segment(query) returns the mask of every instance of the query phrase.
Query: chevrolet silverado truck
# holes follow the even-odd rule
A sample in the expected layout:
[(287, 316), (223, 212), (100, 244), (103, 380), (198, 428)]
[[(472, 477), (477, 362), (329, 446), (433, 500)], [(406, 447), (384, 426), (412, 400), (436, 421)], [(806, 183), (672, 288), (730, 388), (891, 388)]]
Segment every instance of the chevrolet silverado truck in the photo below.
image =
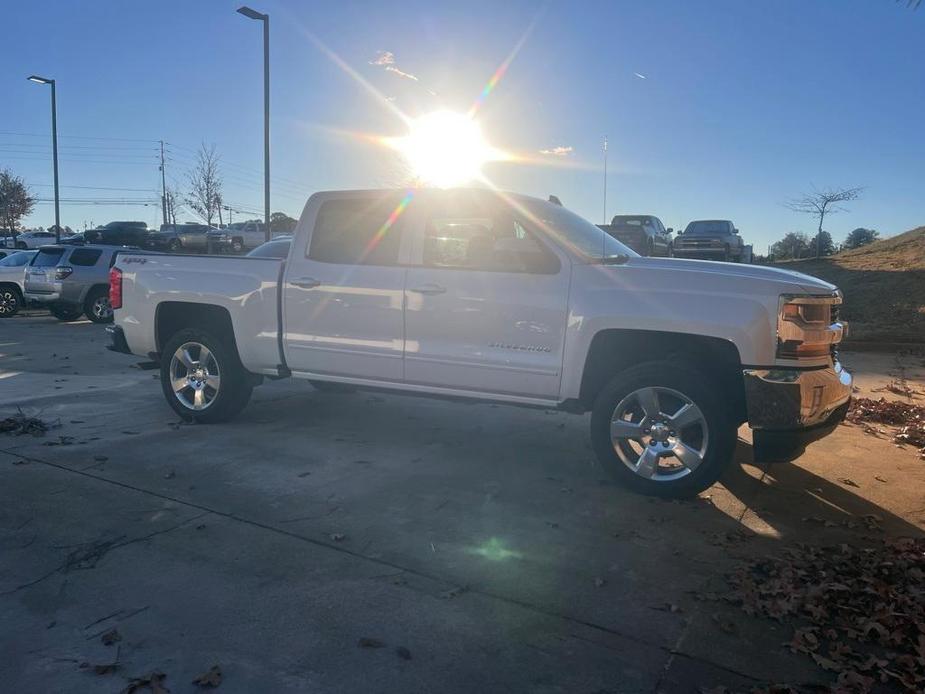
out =
[(736, 262), (743, 262), (745, 245), (737, 229), (730, 220), (697, 220), (689, 223), (682, 234), (678, 235), (673, 244), (673, 253), (675, 257), (690, 258), (702, 258)]
[(590, 414), (590, 439), (602, 467), (635, 491), (662, 496), (690, 496), (711, 485), (733, 457), (739, 426), (750, 424), (756, 450), (792, 457), (807, 441), (829, 432), (846, 414), (853, 380), (835, 356), (844, 329), (837, 316), (842, 297), (834, 285), (792, 271), (703, 261), (643, 258), (570, 210), (535, 198), (482, 190), (324, 191), (306, 203), (286, 258), (186, 256), (121, 251), (110, 273), (110, 300), (115, 316), (110, 349), (157, 359), (164, 397), (181, 417), (206, 423), (226, 421), (239, 414), (262, 379), (300, 378), (325, 389), (367, 388), (430, 396), (480, 400)]

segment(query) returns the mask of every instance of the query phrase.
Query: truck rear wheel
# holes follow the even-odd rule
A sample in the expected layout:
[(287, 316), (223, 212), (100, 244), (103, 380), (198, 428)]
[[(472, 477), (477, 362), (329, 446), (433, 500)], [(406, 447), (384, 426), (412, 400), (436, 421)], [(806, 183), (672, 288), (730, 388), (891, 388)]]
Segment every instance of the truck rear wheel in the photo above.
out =
[(177, 333), (165, 345), (161, 359), (161, 379), (162, 389), (169, 405), (184, 419), (205, 423), (215, 423), (230, 420), (242, 410), (249, 401), (253, 388), (249, 375), (241, 363), (234, 345), (207, 332), (188, 328)]
[(591, 439), (598, 461), (616, 480), (633, 490), (645, 494), (664, 497), (690, 497), (711, 486), (719, 477), (732, 457), (737, 438), (735, 422), (708, 384), (692, 367), (685, 368), (671, 362), (660, 361), (641, 364), (619, 374), (609, 381), (597, 396), (591, 417)]

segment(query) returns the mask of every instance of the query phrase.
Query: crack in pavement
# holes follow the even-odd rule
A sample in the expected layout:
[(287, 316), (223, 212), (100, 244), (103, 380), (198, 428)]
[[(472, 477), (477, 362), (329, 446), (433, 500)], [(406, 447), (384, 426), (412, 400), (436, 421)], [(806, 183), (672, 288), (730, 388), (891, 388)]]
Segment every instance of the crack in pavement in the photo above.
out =
[(122, 541), (126, 537), (123, 535), (111, 540), (90, 542), (81, 544), (80, 548), (69, 552), (65, 559), (57, 567), (33, 580), (8, 590), (0, 592), (0, 597), (10, 595), (35, 585), (61, 572), (65, 574), (72, 570), (82, 570), (95, 568), (98, 563), (111, 551), (169, 533), (210, 514), (210, 512), (204, 512), (165, 529), (155, 531), (146, 535)]
[[(168, 532), (207, 515), (211, 514), (335, 552), (367, 562), (447, 585), (456, 586), (456, 581), (380, 558), (367, 556), (343, 546), (308, 537), (289, 530), (190, 501), (133, 485), (76, 468), (35, 457), (16, 453), (20, 457), (71, 474), (82, 476), (100, 482), (200, 510), (202, 513), (168, 530), (155, 532), (151, 536)], [(691, 661), (701, 663), (755, 682), (760, 681), (753, 676), (700, 656), (681, 652), (671, 646), (641, 638), (636, 634), (619, 630), (566, 614), (521, 599), (484, 589), (470, 587), (468, 592), (511, 605), (551, 618), (560, 620), (658, 649), (673, 657), (683, 657)], [(14, 590), (0, 593), (0, 597), (28, 587), (57, 573), (61, 566), (52, 572)], [(122, 546), (150, 537), (146, 536), (117, 545)], [(0, 449), (0, 453), (15, 455), (4, 449)], [(611, 648), (605, 644), (597, 642), (600, 646)]]

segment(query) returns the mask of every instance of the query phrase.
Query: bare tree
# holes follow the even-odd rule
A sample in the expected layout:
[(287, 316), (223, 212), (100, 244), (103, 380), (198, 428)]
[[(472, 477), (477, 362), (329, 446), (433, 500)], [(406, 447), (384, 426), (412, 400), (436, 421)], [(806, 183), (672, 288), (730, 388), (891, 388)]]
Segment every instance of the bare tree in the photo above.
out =
[(820, 247), (818, 242), (823, 231), (825, 216), (846, 210), (838, 204), (858, 199), (863, 190), (863, 186), (855, 188), (816, 190), (801, 197), (787, 202), (786, 206), (793, 211), (813, 216), (818, 219), (818, 227), (816, 236), (815, 253), (816, 258), (820, 258)]
[(187, 204), (211, 226), (213, 219), (221, 208), (222, 190), (223, 182), (218, 167), (220, 159), (216, 152), (214, 145), (208, 147), (203, 143), (198, 153), (198, 158), (196, 166), (189, 174), (191, 188), (186, 200)]
[(2, 170), (0, 174), (0, 223), (8, 229), (15, 243), (17, 227), (21, 219), (30, 213), (34, 207), (35, 201), (23, 179), (14, 175), (10, 170)]

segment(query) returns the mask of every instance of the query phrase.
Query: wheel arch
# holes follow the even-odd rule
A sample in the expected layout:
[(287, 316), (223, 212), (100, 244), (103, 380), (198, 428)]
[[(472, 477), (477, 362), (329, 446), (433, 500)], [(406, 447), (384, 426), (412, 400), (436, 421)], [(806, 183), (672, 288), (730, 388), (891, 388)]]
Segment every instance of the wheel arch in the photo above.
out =
[(231, 318), (229, 311), (224, 307), (202, 303), (166, 301), (158, 304), (155, 313), (155, 342), (158, 353), (162, 353), (165, 345), (180, 330), (191, 328), (199, 328), (228, 341), (235, 351), (239, 353)]
[(738, 423), (747, 419), (741, 359), (736, 344), (726, 339), (685, 333), (624, 329), (606, 329), (595, 334), (585, 359), (578, 402), (582, 410), (590, 410), (597, 395), (610, 378), (627, 368), (643, 362), (663, 360), (682, 362), (701, 371), (727, 393), (732, 394), (729, 399), (732, 414)]

